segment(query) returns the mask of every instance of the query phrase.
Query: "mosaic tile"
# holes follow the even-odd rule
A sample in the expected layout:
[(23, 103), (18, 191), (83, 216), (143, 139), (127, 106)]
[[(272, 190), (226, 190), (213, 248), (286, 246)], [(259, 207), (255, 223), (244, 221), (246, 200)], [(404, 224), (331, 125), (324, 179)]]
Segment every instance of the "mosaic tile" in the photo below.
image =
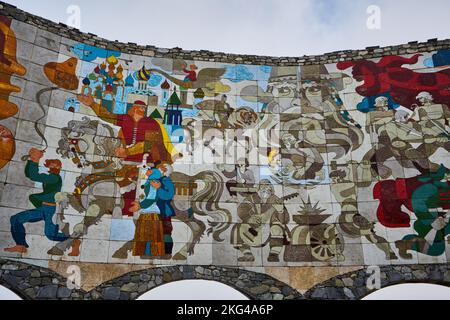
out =
[[(3, 30), (8, 30), (7, 46), (0, 53), (13, 60), (15, 68), (0, 61), (1, 83), (15, 88), (1, 95), (0, 130), (0, 214), (1, 248), (13, 246), (10, 216), (32, 208), (38, 216), (25, 222), (26, 239), (30, 245), (24, 258), (49, 260), (57, 267), (67, 262), (149, 266), (162, 266), (179, 264), (232, 266), (250, 270), (265, 270), (303, 290), (353, 267), (367, 265), (436, 264), (448, 261), (448, 180), (450, 163), (448, 136), (449, 98), (438, 89), (450, 84), (445, 68), (438, 69), (428, 66), (434, 54), (392, 56), (327, 64), (280, 66), (222, 63), (211, 61), (135, 55), (77, 42), (19, 21), (2, 21)], [(90, 280), (87, 287), (113, 276), (103, 274)], [(0, 256), (10, 257), (15, 255), (2, 251)], [(424, 88), (423, 81), (437, 85)]]

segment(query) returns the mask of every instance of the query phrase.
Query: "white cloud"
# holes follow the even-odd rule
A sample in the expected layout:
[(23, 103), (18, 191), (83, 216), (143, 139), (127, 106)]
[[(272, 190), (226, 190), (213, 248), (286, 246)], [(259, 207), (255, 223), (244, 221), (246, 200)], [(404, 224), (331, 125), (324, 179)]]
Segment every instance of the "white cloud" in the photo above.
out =
[[(394, 45), (416, 40), (422, 41), (432, 38), (450, 38), (450, 24), (447, 16), (450, 11), (450, 0), (411, 1), (407, 0), (283, 0), (202, 0), (190, 1), (178, 0), (124, 1), (112, 0), (108, 1), (66, 0), (56, 2), (48, 0), (39, 1), (9, 0), (14, 5), (52, 20), (65, 22), (67, 18), (66, 7), (73, 4), (79, 5), (81, 9), (82, 31), (94, 33), (111, 40), (127, 41), (170, 48), (179, 47), (190, 50), (201, 49), (233, 53), (287, 56), (295, 56), (305, 54), (317, 54), (346, 49), (355, 49), (376, 45)], [(382, 28), (376, 32), (366, 29), (367, 7), (372, 4), (379, 5), (382, 13)]]

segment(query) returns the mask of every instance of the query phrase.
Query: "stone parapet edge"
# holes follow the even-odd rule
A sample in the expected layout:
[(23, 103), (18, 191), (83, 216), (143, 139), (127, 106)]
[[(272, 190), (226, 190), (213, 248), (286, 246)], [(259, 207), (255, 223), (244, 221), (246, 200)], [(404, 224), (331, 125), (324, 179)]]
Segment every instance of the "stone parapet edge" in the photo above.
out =
[(221, 52), (213, 52), (205, 50), (184, 50), (178, 47), (172, 48), (160, 48), (150, 45), (139, 45), (135, 43), (124, 43), (117, 41), (110, 41), (91, 33), (84, 33), (77, 29), (68, 26), (62, 23), (57, 23), (35, 15), (26, 12), (4, 2), (0, 1), (0, 14), (25, 23), (35, 26), (40, 29), (80, 42), (109, 50), (119, 51), (123, 53), (132, 54), (142, 56), (214, 62), (227, 63), (278, 66), (332, 64), (340, 61), (355, 60), (378, 58), (389, 55), (403, 55), (434, 51), (442, 49), (450, 48), (450, 39), (443, 40), (431, 39), (426, 42), (413, 41), (406, 44), (383, 47), (375, 46), (366, 48), (362, 50), (345, 50), (337, 51), (320, 55), (308, 55), (297, 57), (280, 57), (249, 55), (232, 54)]

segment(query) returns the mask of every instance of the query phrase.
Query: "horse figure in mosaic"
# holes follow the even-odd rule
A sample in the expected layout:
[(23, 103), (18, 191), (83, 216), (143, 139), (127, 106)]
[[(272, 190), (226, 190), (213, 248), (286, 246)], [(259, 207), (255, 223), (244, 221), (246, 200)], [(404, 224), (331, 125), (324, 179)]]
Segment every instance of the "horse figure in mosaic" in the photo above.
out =
[[(71, 159), (80, 172), (75, 182), (75, 187), (72, 193), (58, 193), (58, 202), (61, 209), (69, 206), (79, 213), (84, 215), (83, 221), (74, 226), (72, 237), (63, 242), (57, 244), (49, 250), (49, 254), (62, 255), (71, 245), (74, 239), (80, 238), (87, 233), (90, 226), (98, 223), (105, 214), (118, 218), (122, 217), (121, 209), (123, 205), (121, 181), (125, 175), (120, 159), (113, 156), (115, 148), (120, 145), (120, 140), (116, 138), (116, 133), (111, 126), (100, 121), (85, 117), (81, 120), (72, 120), (61, 131), (61, 137), (57, 151), (63, 159)], [(194, 253), (194, 248), (206, 231), (217, 241), (222, 241), (220, 236), (231, 220), (231, 213), (226, 209), (220, 207), (219, 202), (224, 190), (223, 178), (218, 173), (211, 171), (204, 171), (192, 176), (179, 172), (172, 173), (171, 177), (175, 185), (175, 195), (173, 203), (176, 214), (174, 218), (185, 223), (191, 231), (190, 239), (172, 258), (176, 260), (183, 260)], [(205, 223), (198, 216), (208, 217), (209, 229)], [(187, 199), (191, 200), (191, 207), (186, 207)], [(60, 213), (57, 218), (64, 221), (64, 215)], [(69, 255), (75, 256), (80, 253), (72, 251)], [(177, 181), (185, 181), (189, 184), (183, 183), (177, 183)]]

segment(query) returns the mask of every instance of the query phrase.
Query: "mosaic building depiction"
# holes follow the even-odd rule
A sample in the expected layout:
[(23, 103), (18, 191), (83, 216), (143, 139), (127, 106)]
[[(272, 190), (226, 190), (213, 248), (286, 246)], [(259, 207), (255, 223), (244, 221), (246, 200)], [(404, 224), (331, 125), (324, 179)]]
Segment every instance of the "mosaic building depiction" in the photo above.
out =
[(247, 63), (191, 58), (179, 55), (131, 53), (85, 41), (43, 27), (31, 16), (15, 18), (7, 4), (1, 4), (0, 27), (0, 261), (23, 263), (54, 272), (67, 278), (67, 266), (76, 265), (86, 274), (81, 286), (86, 292), (129, 272), (154, 268), (187, 266), (204, 267), (215, 266), (263, 274), (294, 289), (300, 295), (336, 276), (363, 271), (367, 266), (443, 268), (441, 283), (449, 284), (450, 232), (450, 43), (436, 50), (382, 55), (375, 58), (339, 59), (334, 63)]

